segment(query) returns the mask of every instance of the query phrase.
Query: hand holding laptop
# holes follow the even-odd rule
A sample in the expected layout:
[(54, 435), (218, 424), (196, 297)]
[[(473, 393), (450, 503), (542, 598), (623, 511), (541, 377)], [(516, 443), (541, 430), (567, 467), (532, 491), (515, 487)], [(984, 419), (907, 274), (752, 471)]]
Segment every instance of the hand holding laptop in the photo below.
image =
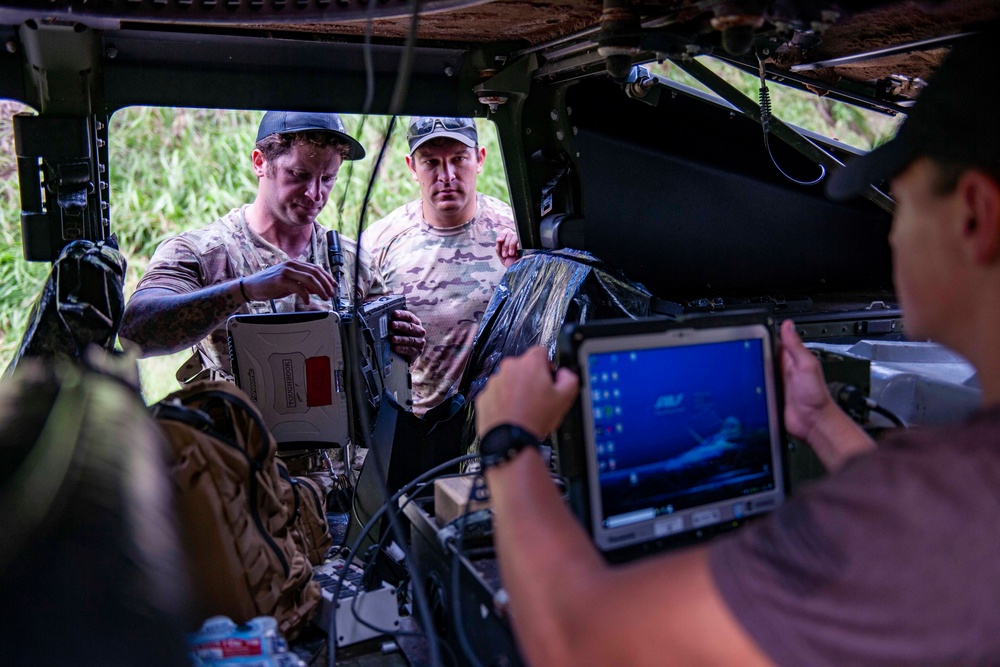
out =
[(821, 366), (817, 357), (805, 347), (796, 332), (792, 320), (785, 320), (781, 326), (781, 361), (785, 395), (784, 416), (785, 427), (788, 433), (807, 442), (830, 472), (840, 468), (846, 461), (854, 456), (874, 449), (876, 445), (863, 429), (838, 407), (829, 394)]
[(421, 354), (426, 344), (426, 331), (418, 317), (410, 311), (403, 309), (393, 310), (389, 325), (391, 330), (390, 341), (393, 351), (402, 356), (411, 363)]
[(519, 357), (503, 359), (500, 364), (498, 373), (491, 378), (486, 387), (476, 400), (476, 412), (477, 430), (481, 435), (501, 424), (512, 424), (520, 427), (540, 438), (544, 437), (558, 426), (575, 399), (579, 389), (579, 377), (567, 369), (559, 369), (554, 376), (546, 348), (538, 346), (530, 349)]

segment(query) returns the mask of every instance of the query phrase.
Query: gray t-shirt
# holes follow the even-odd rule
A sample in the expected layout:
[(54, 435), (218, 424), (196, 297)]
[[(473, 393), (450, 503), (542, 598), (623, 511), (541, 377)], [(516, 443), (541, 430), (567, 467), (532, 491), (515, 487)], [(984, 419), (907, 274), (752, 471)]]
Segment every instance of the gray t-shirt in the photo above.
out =
[(768, 518), (711, 545), (710, 564), (715, 583), (730, 610), (762, 650), (780, 665), (817, 667), (827, 665), (1000, 664), (1000, 407), (978, 413), (961, 426), (911, 431), (886, 438), (875, 452), (851, 460), (840, 472), (811, 485)]

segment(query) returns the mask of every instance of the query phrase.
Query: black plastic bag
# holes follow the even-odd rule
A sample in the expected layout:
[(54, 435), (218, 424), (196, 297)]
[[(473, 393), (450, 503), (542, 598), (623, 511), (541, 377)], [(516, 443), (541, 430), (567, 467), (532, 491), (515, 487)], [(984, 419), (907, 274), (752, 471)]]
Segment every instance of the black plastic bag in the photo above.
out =
[(649, 314), (651, 295), (642, 284), (634, 282), (588, 253), (576, 250), (564, 249), (556, 251), (531, 251), (508, 269), (489, 304), (473, 344), (472, 354), (459, 389), (470, 403), (476, 397), (503, 357), (519, 355), (532, 346), (542, 345), (548, 348), (550, 359), (554, 356), (559, 331), (564, 323), (580, 323), (597, 319), (645, 317)]

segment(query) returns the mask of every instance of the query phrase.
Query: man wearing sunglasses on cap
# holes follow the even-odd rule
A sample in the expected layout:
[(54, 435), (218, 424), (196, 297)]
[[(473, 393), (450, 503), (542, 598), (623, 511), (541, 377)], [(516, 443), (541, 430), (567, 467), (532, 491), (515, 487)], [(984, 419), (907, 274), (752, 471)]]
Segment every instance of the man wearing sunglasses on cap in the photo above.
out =
[(486, 149), (478, 144), (477, 130), (472, 118), (412, 117), (408, 126), (409, 153), (405, 161), (421, 191), (421, 198), (398, 208), (366, 230), (364, 245), (372, 252), (375, 270), (380, 274), (389, 292), (406, 295), (407, 306), (417, 314), (427, 331), (427, 344), (423, 354), (411, 365), (415, 414), (422, 415), (448, 397), (462, 377), (481, 318), (507, 266), (516, 261), (520, 248), (510, 207), (495, 198), (476, 192), (477, 179), (486, 158)]
[[(169, 238), (159, 246), (126, 307), (119, 335), (139, 345), (144, 356), (166, 355), (193, 345), (195, 353), (176, 375), (181, 382), (208, 377), (232, 378), (225, 321), (234, 313), (267, 313), (336, 308), (335, 295), (350, 297), (350, 289), (341, 289), (330, 270), (325, 229), (315, 221), (327, 202), (343, 161), (364, 158), (362, 145), (347, 133), (337, 113), (267, 112), (262, 119), (250, 162), (259, 183), (254, 202), (233, 210), (208, 226)], [(424, 330), (414, 314), (400, 309), (393, 314), (391, 343), (396, 351), (412, 360), (424, 346)], [(368, 257), (363, 253), (356, 299), (363, 301), (374, 281)], [(357, 244), (345, 238), (341, 240), (344, 263), (342, 275), (352, 277), (357, 257)]]

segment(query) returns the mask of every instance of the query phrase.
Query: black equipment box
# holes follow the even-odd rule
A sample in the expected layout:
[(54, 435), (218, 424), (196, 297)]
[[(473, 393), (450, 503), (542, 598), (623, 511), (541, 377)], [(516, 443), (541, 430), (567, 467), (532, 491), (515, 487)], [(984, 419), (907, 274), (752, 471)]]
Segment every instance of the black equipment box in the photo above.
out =
[(473, 548), (467, 539), (465, 548), (457, 555), (455, 540), (442, 542), (439, 538), (439, 529), (433, 515), (433, 500), (425, 499), (411, 502), (404, 496), (400, 501), (404, 513), (411, 525), (411, 556), (422, 580), (413, 582), (427, 592), (435, 621), (435, 632), (449, 645), (461, 664), (469, 663), (467, 651), (473, 651), (478, 664), (517, 667), (525, 664), (517, 650), (510, 625), (506, 617), (506, 594), (500, 583), (498, 567), (491, 548)]

